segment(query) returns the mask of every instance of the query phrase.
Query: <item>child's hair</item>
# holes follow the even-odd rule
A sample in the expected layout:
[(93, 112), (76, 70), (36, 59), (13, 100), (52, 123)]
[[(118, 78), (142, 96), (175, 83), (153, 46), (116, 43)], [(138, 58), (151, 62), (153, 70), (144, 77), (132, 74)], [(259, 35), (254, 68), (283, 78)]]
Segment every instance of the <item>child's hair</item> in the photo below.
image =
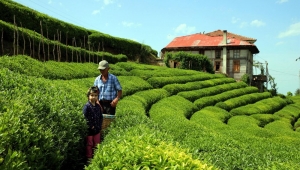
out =
[(91, 93), (95, 93), (99, 94), (99, 90), (97, 86), (93, 86), (89, 88), (87, 92), (87, 96), (88, 98)]

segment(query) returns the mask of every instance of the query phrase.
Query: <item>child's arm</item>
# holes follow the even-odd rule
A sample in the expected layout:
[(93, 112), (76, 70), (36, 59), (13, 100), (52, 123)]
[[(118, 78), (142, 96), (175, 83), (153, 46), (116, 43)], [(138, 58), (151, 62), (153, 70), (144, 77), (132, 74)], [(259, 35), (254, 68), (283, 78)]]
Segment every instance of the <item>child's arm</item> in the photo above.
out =
[(86, 120), (87, 120), (87, 124), (90, 129), (93, 129), (92, 118), (87, 105), (85, 105), (83, 109), (83, 113)]

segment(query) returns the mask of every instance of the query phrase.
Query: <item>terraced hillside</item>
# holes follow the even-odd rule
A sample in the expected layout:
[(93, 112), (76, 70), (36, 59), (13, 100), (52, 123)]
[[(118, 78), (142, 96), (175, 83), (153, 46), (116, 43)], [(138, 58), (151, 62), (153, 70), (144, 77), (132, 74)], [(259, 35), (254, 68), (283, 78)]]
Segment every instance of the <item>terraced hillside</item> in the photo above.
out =
[(258, 89), (219, 74), (211, 74), (189, 70), (172, 69), (163, 67), (126, 62), (112, 63), (110, 72), (117, 75), (123, 87), (123, 96), (118, 105), (115, 121), (105, 131), (104, 141), (100, 144), (90, 165), (84, 167), (83, 154), (84, 150), (85, 122), (81, 109), (86, 100), (85, 93), (88, 87), (92, 85), (95, 78), (99, 73), (96, 64), (92, 63), (80, 64), (76, 63), (40, 62), (26, 56), (18, 56), (10, 57), (2, 56), (0, 60), (0, 102), (0, 134), (1, 138), (0, 149), (0, 169), (98, 169), (247, 169), (300, 169), (300, 155), (299, 151), (300, 137), (300, 96), (287, 98), (273, 97), (268, 92), (258, 93)]

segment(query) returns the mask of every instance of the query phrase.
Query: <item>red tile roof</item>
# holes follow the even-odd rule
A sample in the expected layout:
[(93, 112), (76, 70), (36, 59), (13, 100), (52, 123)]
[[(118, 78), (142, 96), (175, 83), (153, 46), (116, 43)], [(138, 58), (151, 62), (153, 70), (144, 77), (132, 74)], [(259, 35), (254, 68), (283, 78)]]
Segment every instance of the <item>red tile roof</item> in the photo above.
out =
[[(222, 36), (211, 36), (204, 34), (200, 34), (200, 33), (184, 36), (174, 38), (166, 47), (161, 50), (164, 51), (167, 49), (181, 48), (200, 48), (219, 47), (223, 47), (223, 33), (222, 31)], [(257, 48), (254, 44), (252, 44), (247, 41), (242, 40), (228, 36), (227, 37), (227, 42), (226, 46), (229, 47), (243, 47), (247, 48), (251, 50), (253, 54), (259, 53), (259, 52)]]
[[(228, 32), (227, 33), (227, 37), (230, 37), (239, 39), (245, 41), (247, 41), (253, 44), (254, 43), (256, 42), (256, 39), (248, 37), (243, 36), (236, 34)], [(213, 36), (223, 36), (223, 31), (221, 30), (217, 30), (209, 33), (204, 34), (206, 35)]]
[[(171, 42), (166, 46), (166, 48), (171, 47), (182, 47), (201, 46), (223, 46), (222, 41), (223, 41), (223, 37), (221, 36), (214, 37), (208, 36), (204, 34), (194, 34), (186, 36), (178, 37), (177, 37)], [(240, 40), (235, 38), (227, 38), (227, 46), (249, 45), (252, 46), (249, 42)]]

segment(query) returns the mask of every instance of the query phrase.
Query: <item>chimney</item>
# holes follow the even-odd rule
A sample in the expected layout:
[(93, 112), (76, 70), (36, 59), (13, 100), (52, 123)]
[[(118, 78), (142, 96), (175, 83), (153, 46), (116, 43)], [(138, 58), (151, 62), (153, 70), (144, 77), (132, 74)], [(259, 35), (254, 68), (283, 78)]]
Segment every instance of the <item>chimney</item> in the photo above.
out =
[(223, 44), (223, 51), (222, 49), (223, 55), (223, 63), (222, 61), (223, 65), (222, 72), (225, 74), (227, 74), (227, 50), (226, 46), (227, 42), (227, 30), (223, 30), (223, 41), (222, 46)]
[(227, 30), (223, 30), (223, 43), (221, 44), (226, 45), (227, 43)]

